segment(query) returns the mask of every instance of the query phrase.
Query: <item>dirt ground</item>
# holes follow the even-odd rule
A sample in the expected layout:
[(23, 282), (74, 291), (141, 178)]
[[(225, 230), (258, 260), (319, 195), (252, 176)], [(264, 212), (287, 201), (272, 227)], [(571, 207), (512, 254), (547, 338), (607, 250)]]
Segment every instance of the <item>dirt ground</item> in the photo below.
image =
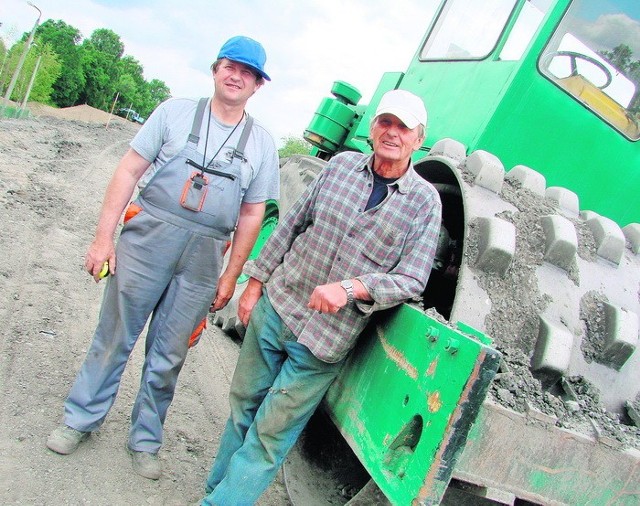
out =
[[(0, 505), (179, 505), (196, 503), (203, 495), (204, 483), (228, 413), (227, 394), (239, 347), (212, 324), (188, 357), (165, 426), (165, 443), (159, 455), (165, 474), (156, 482), (135, 475), (125, 448), (131, 407), (138, 387), (144, 341), (139, 341), (124, 374), (118, 398), (103, 426), (71, 456), (60, 456), (45, 448), (46, 437), (61, 421), (64, 400), (89, 345), (97, 318), (103, 285), (95, 283), (82, 268), (84, 253), (92, 237), (106, 183), (139, 125), (114, 117), (105, 128), (109, 115), (84, 105), (64, 110), (33, 108), (34, 119), (0, 120), (0, 384)], [(271, 506), (290, 504), (280, 476), (257, 504)]]

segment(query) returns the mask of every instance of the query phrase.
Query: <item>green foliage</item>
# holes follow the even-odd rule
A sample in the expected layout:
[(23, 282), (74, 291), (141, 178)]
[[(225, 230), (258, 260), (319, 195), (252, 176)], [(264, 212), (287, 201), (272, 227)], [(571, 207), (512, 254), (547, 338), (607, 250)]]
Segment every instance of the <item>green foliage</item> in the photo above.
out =
[[(53, 90), (52, 85), (59, 78), (61, 66), (58, 57), (49, 44), (44, 44), (38, 40), (27, 54), (12, 93), (11, 100), (19, 103), (24, 99), (37, 66), (36, 78), (29, 93), (29, 101), (35, 101), (45, 103), (50, 103), (50, 97)], [(24, 48), (24, 42), (19, 42), (13, 46), (7, 59), (7, 68), (10, 72), (3, 72), (0, 78), (0, 88), (5, 91), (11, 79), (18, 60)]]
[(118, 61), (123, 56), (124, 50), (124, 45), (118, 35), (110, 29), (97, 29), (92, 33), (90, 39), (84, 43), (89, 45), (90, 43), (93, 48), (106, 56), (111, 57), (114, 61)]
[(1, 37), (0, 40), (0, 58), (2, 59), (2, 63), (0, 67), (0, 75), (1, 75), (4, 69), (5, 55), (6, 57), (7, 51), (7, 47)]
[(612, 65), (623, 72), (636, 86), (636, 93), (628, 109), (636, 114), (640, 113), (640, 60), (633, 60), (633, 51), (627, 44), (620, 44), (611, 51), (601, 51), (600, 54), (609, 60)]
[(43, 43), (48, 43), (58, 56), (58, 60), (61, 64), (60, 75), (53, 84), (51, 98), (52, 103), (60, 107), (66, 107), (78, 104), (80, 93), (86, 83), (82, 69), (80, 49), (78, 45), (82, 37), (79, 30), (61, 21), (47, 20), (39, 26), (36, 32), (36, 37)]
[(110, 30), (100, 29), (94, 31), (90, 38), (84, 41), (82, 45), (82, 65), (85, 78), (85, 87), (80, 96), (81, 101), (94, 107), (107, 111), (118, 91), (117, 87), (120, 80), (121, 69), (119, 63), (120, 56), (124, 50), (124, 46), (120, 40), (119, 36)]
[[(4, 61), (4, 70), (0, 78), (0, 87), (3, 96), (8, 88), (14, 72), (24, 48), (24, 42), (18, 42), (6, 53)], [(8, 98), (15, 101), (18, 96), (16, 88), (13, 89), (12, 96)]]
[(119, 80), (117, 85), (118, 95), (118, 103), (125, 107), (134, 109), (145, 117), (147, 116), (142, 112), (142, 106), (148, 102), (148, 96), (147, 85), (143, 78), (143, 67), (136, 59), (130, 56), (124, 56), (118, 61), (119, 69)]
[(296, 154), (309, 154), (310, 148), (311, 150), (311, 145), (306, 141), (304, 139), (292, 136), (287, 136), (289, 137), (282, 138), (283, 143), (283, 147), (278, 150), (279, 157), (284, 158), (289, 157)]
[(145, 111), (145, 116), (151, 113), (155, 106), (171, 97), (170, 89), (166, 85), (163, 81), (157, 79), (153, 79), (147, 84), (147, 88), (149, 93), (149, 98), (150, 102), (147, 106), (146, 111), (143, 107), (140, 112)]
[(32, 64), (29, 62), (25, 63), (25, 67), (32, 70), (26, 74), (31, 75), (35, 68), (38, 58), (40, 59), (35, 80), (29, 96), (28, 100), (52, 105), (51, 96), (53, 92), (53, 86), (61, 74), (62, 65), (59, 60), (58, 56), (49, 44), (43, 44), (39, 46), (39, 51), (30, 58), (36, 62)]
[[(13, 92), (14, 101), (22, 101), (39, 56), (40, 64), (28, 99), (60, 107), (67, 107), (84, 103), (109, 112), (117, 96), (116, 108), (129, 107), (137, 111), (146, 118), (158, 104), (171, 96), (170, 91), (164, 82), (156, 79), (147, 82), (144, 78), (142, 65), (133, 57), (124, 54), (125, 48), (118, 34), (104, 27), (96, 30), (85, 40), (79, 30), (61, 20), (47, 20), (38, 26), (36, 33), (36, 45), (30, 49)], [(20, 41), (8, 49), (0, 39), (0, 90), (5, 90), (12, 77), (28, 35), (26, 32)]]

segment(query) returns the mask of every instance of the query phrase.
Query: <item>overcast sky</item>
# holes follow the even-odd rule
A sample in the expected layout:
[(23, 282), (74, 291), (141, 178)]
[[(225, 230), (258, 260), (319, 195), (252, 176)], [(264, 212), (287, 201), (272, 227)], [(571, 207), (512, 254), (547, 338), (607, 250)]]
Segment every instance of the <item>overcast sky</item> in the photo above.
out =
[[(145, 80), (160, 79), (168, 85), (173, 96), (208, 96), (213, 92), (209, 68), (222, 44), (233, 35), (248, 35), (264, 44), (267, 54), (266, 72), (273, 78), (250, 101), (246, 110), (264, 123), (280, 146), (282, 137), (292, 135), (300, 138), (322, 97), (329, 96), (334, 80), (346, 81), (358, 88), (367, 104), (384, 71), (404, 71), (421, 41), (439, 0), (267, 0), (228, 0), (224, 2), (208, 0), (188, 0), (180, 2), (165, 0), (32, 0), (42, 12), (42, 19), (62, 20), (80, 30), (84, 37), (89, 37), (96, 28), (109, 28), (119, 35), (125, 46), (125, 53), (134, 57), (143, 65)], [(30, 31), (39, 13), (24, 0), (0, 0), (0, 35), (9, 47), (22, 33)]]

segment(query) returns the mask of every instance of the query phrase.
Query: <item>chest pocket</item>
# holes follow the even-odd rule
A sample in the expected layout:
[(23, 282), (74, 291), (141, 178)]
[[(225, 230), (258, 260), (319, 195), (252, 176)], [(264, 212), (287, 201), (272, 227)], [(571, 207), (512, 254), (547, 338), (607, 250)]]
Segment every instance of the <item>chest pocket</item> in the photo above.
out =
[[(223, 158), (230, 164), (238, 160), (238, 170), (233, 172), (234, 174), (238, 174), (240, 186), (241, 195), (243, 198), (255, 176), (255, 171), (249, 160), (243, 156), (239, 149), (228, 149)], [(226, 164), (223, 160), (222, 164)]]
[(388, 271), (395, 266), (400, 258), (405, 237), (401, 232), (390, 227), (380, 227), (368, 232), (366, 237), (362, 244), (362, 255), (376, 266)]
[(215, 162), (209, 169), (204, 170), (208, 180), (207, 189), (207, 193), (204, 199), (200, 212), (211, 217), (213, 223), (225, 230), (232, 230), (235, 226), (238, 217), (239, 209), (243, 192), (241, 190), (241, 174), (240, 161), (234, 159), (233, 163), (223, 162)]

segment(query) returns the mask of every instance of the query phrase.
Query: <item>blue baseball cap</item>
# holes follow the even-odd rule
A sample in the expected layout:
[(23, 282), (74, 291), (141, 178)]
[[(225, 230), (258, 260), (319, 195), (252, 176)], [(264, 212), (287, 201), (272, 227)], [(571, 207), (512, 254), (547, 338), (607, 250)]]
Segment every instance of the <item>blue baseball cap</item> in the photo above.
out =
[(224, 58), (244, 64), (250, 67), (256, 71), (265, 79), (269, 81), (271, 80), (264, 70), (264, 65), (266, 61), (266, 54), (262, 45), (256, 41), (248, 37), (242, 36), (235, 36), (228, 40), (222, 47), (218, 55), (218, 59)]

